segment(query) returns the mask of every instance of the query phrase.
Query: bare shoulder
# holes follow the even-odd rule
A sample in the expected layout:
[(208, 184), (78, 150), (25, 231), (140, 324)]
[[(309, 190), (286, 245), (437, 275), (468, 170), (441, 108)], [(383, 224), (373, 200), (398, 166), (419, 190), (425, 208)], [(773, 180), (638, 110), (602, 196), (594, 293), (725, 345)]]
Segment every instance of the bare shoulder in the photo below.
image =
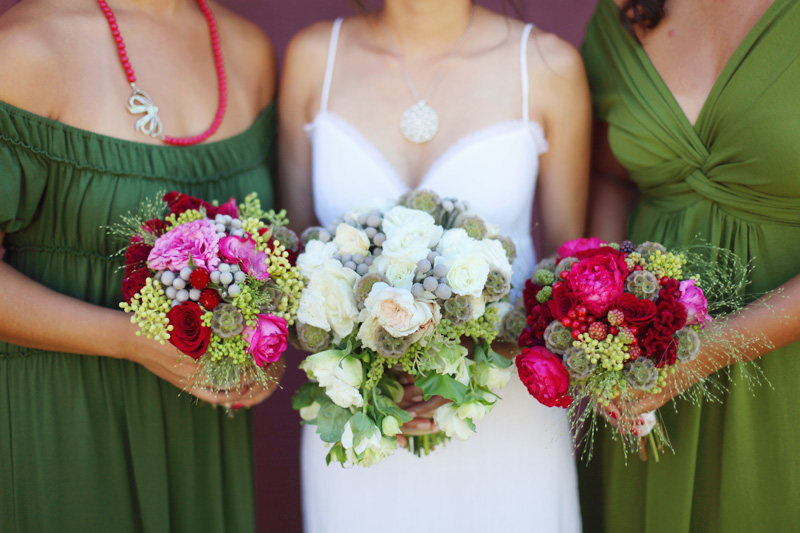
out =
[(585, 76), (584, 65), (579, 51), (570, 43), (554, 34), (535, 28), (528, 44), (528, 59), (529, 69), (536, 74), (537, 78), (558, 79), (568, 82), (583, 80)]
[(61, 73), (62, 50), (70, 47), (70, 40), (83, 29), (84, 21), (80, 10), (65, 8), (52, 0), (29, 0), (14, 6), (0, 17), (0, 100), (35, 113), (47, 116), (53, 111), (49, 106), (53, 103), (52, 92)]
[(284, 71), (282, 83), (282, 105), (291, 106), (308, 121), (314, 111), (311, 104), (319, 93), (323, 82), (332, 29), (334, 21), (322, 21), (313, 24), (303, 29), (293, 36), (288, 45), (284, 65)]
[(291, 38), (287, 48), (287, 61), (298, 62), (303, 63), (310, 62), (310, 66), (322, 64), (326, 62), (334, 21), (319, 21), (301, 30)]
[(220, 29), (220, 34), (224, 36), (223, 46), (227, 47), (230, 52), (226, 58), (226, 62), (235, 61), (239, 68), (239, 72), (248, 77), (262, 95), (263, 106), (274, 98), (275, 91), (277, 62), (275, 48), (270, 38), (258, 25), (220, 4), (214, 3), (212, 7)]

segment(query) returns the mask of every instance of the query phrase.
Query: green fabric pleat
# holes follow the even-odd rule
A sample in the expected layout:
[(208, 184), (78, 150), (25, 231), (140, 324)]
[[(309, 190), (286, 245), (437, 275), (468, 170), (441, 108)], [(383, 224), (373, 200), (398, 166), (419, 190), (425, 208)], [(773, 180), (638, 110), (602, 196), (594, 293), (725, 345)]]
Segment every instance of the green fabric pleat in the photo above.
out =
[[(128, 361), (35, 350), (0, 341), (0, 532), (135, 532), (245, 532), (254, 530), (253, 472), (250, 415), (241, 412), (231, 420), (222, 411), (201, 403), (139, 366)], [(122, 215), (137, 209), (142, 201), (173, 190), (211, 200), (243, 199), (249, 192), (257, 192), (265, 209), (274, 202), (269, 165), (274, 135), (274, 105), (265, 110), (248, 130), (230, 139), (188, 147), (155, 146), (120, 140), (73, 128), (0, 102), (0, 231), (6, 232), (4, 261), (32, 279), (58, 292), (105, 307), (119, 308), (123, 259), (112, 255), (124, 244), (108, 234), (107, 226), (120, 221)]]
[[(701, 241), (729, 249), (754, 265), (748, 298), (769, 291), (800, 273), (800, 73), (800, 1), (776, 0), (740, 45), (716, 82), (695, 124), (691, 124), (637, 42), (620, 24), (613, 0), (601, 0), (587, 30), (583, 53), (591, 84), (596, 120), (609, 123), (609, 141), (616, 158), (625, 166), (641, 194), (629, 222), (629, 236), (635, 243), (651, 239), (672, 247)], [(730, 378), (717, 376), (730, 390), (719, 402), (695, 406), (682, 400), (661, 410), (675, 453), (666, 452), (658, 463), (631, 457), (625, 462), (620, 443), (611, 439), (608, 431), (600, 431), (592, 463), (581, 470), (581, 497), (586, 531), (633, 532), (685, 532), (794, 531), (800, 524), (800, 507), (795, 503), (800, 490), (800, 403), (795, 395), (800, 374), (800, 342), (760, 357), (757, 363), (772, 386), (748, 390), (742, 368), (733, 367)]]

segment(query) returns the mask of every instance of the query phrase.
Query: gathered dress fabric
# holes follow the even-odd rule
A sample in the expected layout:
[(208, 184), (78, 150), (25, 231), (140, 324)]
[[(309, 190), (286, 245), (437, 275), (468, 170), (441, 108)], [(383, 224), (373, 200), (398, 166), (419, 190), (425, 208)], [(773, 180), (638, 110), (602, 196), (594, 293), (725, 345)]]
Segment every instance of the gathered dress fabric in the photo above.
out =
[[(442, 532), (525, 531), (580, 532), (581, 524), (577, 494), (577, 479), (567, 418), (563, 410), (548, 409), (531, 398), (515, 374), (507, 386), (498, 392), (502, 398), (490, 413), (476, 424), (478, 432), (466, 441), (451, 440), (420, 459), (402, 448), (376, 466), (343, 468), (336, 463), (326, 466), (327, 449), (312, 425), (304, 427), (301, 453), (304, 521), (306, 533), (363, 532)], [(522, 37), (521, 56), (523, 95), (521, 119), (499, 122), (465, 137), (444, 153), (427, 173), (419, 187), (470, 202), (473, 208), (513, 239), (518, 252), (513, 282), (520, 287), (534, 267), (535, 255), (530, 229), (540, 154), (548, 148), (541, 126), (528, 120), (528, 82), (525, 52), (531, 27), (527, 26)], [(341, 20), (334, 23), (319, 116), (307, 127), (313, 154), (313, 191), (316, 216), (326, 226), (347, 210), (379, 198), (397, 198), (409, 190), (398, 174), (372, 144), (343, 118), (327, 109)]]
[[(641, 193), (629, 222), (629, 236), (634, 242), (657, 241), (668, 247), (704, 242), (728, 249), (754, 266), (746, 296), (751, 300), (800, 274), (800, 32), (800, 3), (795, 0), (775, 0), (735, 51), (713, 87), (695, 124), (691, 124), (636, 40), (620, 24), (613, 0), (601, 0), (589, 27), (583, 49), (598, 121), (609, 123), (610, 147)], [(771, 385), (749, 389), (741, 364), (713, 377), (729, 389), (719, 403), (691, 404), (683, 399), (660, 410), (675, 453), (662, 453), (660, 462), (629, 457), (626, 466), (620, 443), (610, 440), (608, 431), (601, 431), (600, 445), (588, 468), (581, 470), (581, 493), (587, 531), (632, 532), (682, 532), (795, 531), (800, 523), (800, 474), (800, 403), (795, 396), (800, 375), (800, 342), (766, 354), (755, 362)]]
[[(229, 419), (222, 410), (200, 402), (132, 361), (32, 349), (0, 341), (0, 531), (121, 532), (244, 532), (254, 530), (253, 477), (250, 416), (244, 411)], [(187, 147), (157, 146), (126, 141), (83, 131), (0, 102), (0, 230), (6, 232), (4, 261), (31, 279), (55, 291), (97, 305), (119, 309), (124, 259), (114, 253), (126, 244), (109, 234), (107, 227), (121, 221), (122, 215), (137, 211), (141, 202), (174, 190), (210, 200), (242, 199), (248, 192), (257, 191), (266, 208), (272, 204), (271, 176), (268, 165), (274, 126), (273, 107), (267, 108), (245, 132), (226, 140)], [(31, 324), (47, 327), (34, 317), (27, 317)]]

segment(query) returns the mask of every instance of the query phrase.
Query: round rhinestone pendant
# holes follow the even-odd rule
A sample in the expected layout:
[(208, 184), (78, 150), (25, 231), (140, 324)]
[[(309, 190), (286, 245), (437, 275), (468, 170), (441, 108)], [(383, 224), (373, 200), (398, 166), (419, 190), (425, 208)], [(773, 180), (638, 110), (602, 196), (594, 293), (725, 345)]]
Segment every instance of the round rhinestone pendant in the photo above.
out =
[(408, 141), (418, 144), (428, 142), (438, 133), (439, 121), (437, 113), (429, 106), (424, 101), (420, 101), (410, 106), (403, 112), (400, 123), (400, 128), (403, 135)]

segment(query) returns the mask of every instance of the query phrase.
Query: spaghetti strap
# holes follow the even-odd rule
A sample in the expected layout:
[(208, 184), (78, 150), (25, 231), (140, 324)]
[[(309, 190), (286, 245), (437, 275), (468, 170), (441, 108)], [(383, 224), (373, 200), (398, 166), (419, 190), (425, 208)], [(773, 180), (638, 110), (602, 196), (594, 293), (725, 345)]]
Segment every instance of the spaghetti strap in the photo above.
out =
[(523, 99), (522, 114), (523, 121), (527, 122), (529, 119), (529, 80), (527, 54), (528, 42), (531, 31), (534, 25), (529, 23), (525, 25), (522, 35), (520, 54), (521, 67), (522, 95)]
[(323, 112), (327, 111), (330, 88), (338, 43), (338, 39), (343, 18), (340, 17), (335, 20), (333, 24), (330, 42), (326, 69), (321, 98), (320, 111)]

